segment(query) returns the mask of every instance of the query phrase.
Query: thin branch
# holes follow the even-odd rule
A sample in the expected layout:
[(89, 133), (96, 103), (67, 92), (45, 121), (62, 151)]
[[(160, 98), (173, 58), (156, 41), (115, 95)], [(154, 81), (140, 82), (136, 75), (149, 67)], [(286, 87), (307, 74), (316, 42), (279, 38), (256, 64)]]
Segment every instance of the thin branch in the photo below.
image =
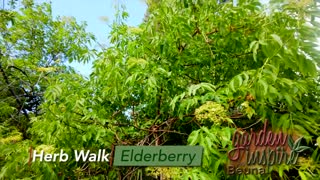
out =
[(160, 130), (148, 129), (140, 128), (134, 125), (132, 125), (133, 127), (139, 130), (147, 131), (151, 132), (155, 132), (153, 133), (158, 132), (163, 132), (170, 133), (174, 133), (182, 135), (189, 135), (185, 133), (176, 132), (178, 131), (164, 130)]
[[(139, 167), (135, 167), (134, 169), (133, 167), (133, 170), (126, 174), (123, 178), (123, 180), (127, 178), (125, 177), (127, 177), (137, 170)], [(131, 179), (131, 178), (130, 177), (130, 179)]]
[(247, 127), (241, 129), (244, 129), (242, 130), (248, 129), (262, 121), (262, 118), (261, 118), (256, 122)]
[[(22, 110), (25, 117), (27, 118), (28, 122), (30, 122), (30, 118), (26, 110), (26, 109), (23, 108), (24, 106), (17, 95), (15, 93), (11, 87), (10, 86), (9, 90), (13, 97), (14, 95), (15, 99), (19, 106), (19, 110), (20, 109)], [(0, 71), (2, 74), (7, 85), (11, 85), (10, 84), (9, 80), (2, 66), (2, 63), (0, 63)]]
[(213, 31), (206, 33), (206, 35), (209, 35), (219, 32), (218, 29), (214, 29)]
[(127, 106), (123, 106), (122, 108), (114, 112), (111, 117), (112, 119), (117, 115), (123, 111), (126, 107)]
[(182, 125), (190, 124), (191, 123), (197, 119), (195, 117), (193, 118), (189, 121), (181, 124)]
[(150, 144), (155, 143), (153, 142), (160, 140), (158, 139), (166, 133), (167, 132), (164, 132), (162, 133), (156, 138), (152, 141), (151, 142)]

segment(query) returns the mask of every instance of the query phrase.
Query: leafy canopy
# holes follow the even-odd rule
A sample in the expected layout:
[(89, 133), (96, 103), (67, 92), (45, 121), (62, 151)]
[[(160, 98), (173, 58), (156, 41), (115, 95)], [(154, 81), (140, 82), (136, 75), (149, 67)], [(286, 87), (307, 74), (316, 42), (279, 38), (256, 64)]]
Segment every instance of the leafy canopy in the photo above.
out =
[[(117, 177), (126, 178), (160, 176), (175, 179), (185, 178), (198, 179), (245, 179), (278, 178), (291, 179), (299, 176), (303, 179), (319, 177), (319, 147), (315, 147), (312, 155), (300, 157), (297, 165), (284, 165), (272, 167), (272, 173), (265, 175), (229, 176), (223, 171), (227, 160), (227, 152), (232, 148), (231, 137), (236, 128), (244, 128), (252, 125), (261, 126), (267, 118), (273, 128), (304, 136), (307, 144), (314, 144), (319, 135), (319, 80), (318, 76), (319, 50), (315, 49), (319, 30), (319, 3), (311, 1), (271, 1), (267, 6), (253, 0), (242, 0), (235, 6), (230, 3), (218, 3), (217, 1), (165, 0), (160, 3), (149, 2), (149, 14), (144, 22), (138, 27), (129, 27), (125, 22), (128, 15), (124, 9), (119, 10), (110, 35), (112, 45), (97, 54), (97, 58), (94, 62), (94, 68), (89, 81), (74, 73), (59, 73), (52, 76), (44, 91), (43, 101), (40, 106), (42, 113), (32, 117), (31, 127), (27, 129), (32, 138), (8, 145), (7, 147), (22, 146), (17, 153), (25, 166), (19, 166), (17, 161), (7, 159), (3, 165), (0, 177), (9, 177), (15, 166), (21, 168), (15, 177), (31, 176), (41, 177), (44, 173), (50, 174), (52, 178), (87, 178), (107, 176), (112, 179)], [(28, 157), (27, 150), (30, 144), (55, 150), (64, 149), (67, 153), (77, 149), (88, 149), (95, 150), (103, 148), (112, 151), (113, 145), (202, 145), (204, 149), (203, 165), (197, 168), (117, 168), (105, 163), (90, 163), (70, 161), (66, 163), (32, 163), (30, 167), (26, 166)], [(73, 35), (78, 30), (71, 33), (54, 34), (52, 47), (61, 47), (69, 58), (80, 60), (87, 57), (88, 50), (83, 50)], [(74, 45), (62, 46), (64, 41), (69, 42)], [(85, 42), (85, 34), (77, 36)], [(29, 59), (24, 57), (23, 62), (33, 62)], [(69, 27), (77, 26), (73, 20)], [(40, 51), (51, 47), (46, 45)], [(3, 158), (16, 156), (2, 155)], [(68, 48), (72, 49), (74, 53), (69, 53)], [(64, 26), (61, 31), (69, 29)], [(59, 20), (58, 24), (67, 21)]]

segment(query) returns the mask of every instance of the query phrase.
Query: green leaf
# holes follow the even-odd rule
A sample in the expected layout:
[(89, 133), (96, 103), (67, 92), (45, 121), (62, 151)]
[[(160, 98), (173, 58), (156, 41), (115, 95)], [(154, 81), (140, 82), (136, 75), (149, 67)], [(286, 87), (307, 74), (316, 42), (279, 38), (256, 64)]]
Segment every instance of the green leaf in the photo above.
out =
[(280, 165), (279, 168), (279, 175), (282, 179), (284, 171), (283, 166), (285, 165)]
[(272, 38), (281, 46), (283, 45), (281, 38), (277, 35), (275, 34), (271, 34)]
[(236, 76), (231, 80), (229, 85), (231, 90), (234, 92), (238, 90), (235, 89), (238, 88), (242, 85), (243, 81), (242, 77), (240, 76), (242, 75), (238, 75)]
[(199, 177), (198, 179), (203, 180), (205, 180), (210, 179), (210, 175), (209, 177), (206, 173), (202, 172), (200, 172)]
[(244, 72), (242, 75), (244, 76), (243, 85), (247, 85), (249, 80), (249, 76), (247, 72)]
[(208, 148), (210, 150), (213, 146), (212, 140), (207, 136), (205, 138), (205, 144)]
[(294, 129), (298, 132), (300, 133), (298, 134), (303, 134), (304, 136), (308, 136), (309, 134), (309, 133), (305, 128), (300, 125), (295, 124), (294, 127)]
[(293, 103), (296, 108), (301, 111), (303, 110), (303, 108), (299, 101), (294, 100), (294, 103)]
[(307, 176), (304, 174), (305, 173), (300, 170), (298, 171), (300, 178), (301, 176), (301, 180), (308, 180)]
[(292, 106), (292, 97), (288, 94), (284, 94), (284, 96), (289, 105)]
[(283, 83), (283, 86), (287, 86), (291, 87), (293, 85), (293, 81), (290, 79), (285, 78), (281, 78), (280, 81), (282, 85)]
[(249, 46), (249, 50), (252, 50), (255, 44), (259, 42), (257, 41), (252, 41)]
[(199, 141), (199, 136), (200, 130), (195, 130), (197, 131), (194, 131), (189, 135), (188, 140), (188, 144), (191, 145), (196, 145)]
[(258, 82), (257, 81), (259, 88), (260, 86), (260, 91), (262, 91), (262, 94), (265, 95), (267, 94), (268, 90), (268, 86), (267, 82), (262, 79), (259, 79)]
[(259, 48), (259, 42), (257, 41), (253, 41), (250, 43), (249, 50), (253, 52), (253, 56), (255, 63), (257, 60), (257, 51)]
[(256, 43), (253, 48), (253, 57), (255, 62), (257, 62), (257, 51), (259, 48), (259, 43)]
[(304, 60), (303, 61), (303, 65), (299, 67), (301, 67), (304, 74), (308, 74), (313, 77), (315, 77), (317, 74), (317, 69), (315, 63), (310, 60), (306, 59)]

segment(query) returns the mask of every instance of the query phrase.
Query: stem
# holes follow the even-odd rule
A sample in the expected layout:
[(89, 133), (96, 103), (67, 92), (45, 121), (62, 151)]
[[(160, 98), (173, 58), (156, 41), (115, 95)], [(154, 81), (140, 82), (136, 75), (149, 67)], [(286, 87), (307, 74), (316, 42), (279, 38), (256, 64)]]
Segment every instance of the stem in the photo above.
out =
[[(23, 113), (26, 118), (27, 118), (28, 122), (30, 122), (30, 118), (28, 114), (28, 113), (24, 107), (23, 103), (21, 102), (19, 98), (11, 87), (10, 82), (7, 75), (6, 74), (2, 66), (2, 63), (0, 63), (0, 71), (2, 74), (6, 84), (7, 84), (9, 90), (12, 96), (14, 96), (15, 99), (18, 105), (20, 110), (22, 110)], [(27, 135), (25, 130), (22, 132), (23, 134), (24, 139), (27, 139)], [(0, 53), (0, 60), (2, 56), (1, 56), (2, 54)]]

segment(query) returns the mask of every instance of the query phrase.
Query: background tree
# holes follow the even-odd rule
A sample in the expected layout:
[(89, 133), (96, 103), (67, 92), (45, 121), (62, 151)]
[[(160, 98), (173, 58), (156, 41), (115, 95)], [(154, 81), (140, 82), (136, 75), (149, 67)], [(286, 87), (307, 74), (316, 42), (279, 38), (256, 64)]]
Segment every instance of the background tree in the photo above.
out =
[[(31, 146), (33, 142), (37, 142), (37, 140), (32, 138), (29, 132), (30, 124), (32, 119), (46, 112), (40, 109), (40, 104), (44, 101), (43, 96), (48, 86), (58, 79), (62, 81), (65, 79), (63, 75), (75, 73), (72, 69), (64, 65), (65, 62), (71, 62), (75, 60), (81, 62), (87, 62), (93, 53), (89, 51), (88, 46), (94, 36), (85, 32), (85, 24), (77, 24), (74, 18), (64, 17), (58, 17), (56, 21), (52, 18), (51, 5), (47, 3), (37, 4), (30, 0), (25, 0), (17, 2), (13, 1), (8, 2), (7, 8), (0, 10), (0, 102), (1, 109), (0, 126), (0, 166), (3, 167), (1, 172), (0, 179), (8, 177), (7, 174), (16, 174), (16, 177), (22, 177), (25, 173), (26, 161), (22, 163), (20, 157), (27, 157), (27, 148)], [(5, 168), (9, 166), (11, 162), (15, 166), (22, 171), (15, 173), (16, 168), (10, 169)]]
[[(123, 8), (118, 13), (110, 34), (111, 46), (98, 53), (89, 81), (74, 73), (53, 75), (46, 87), (40, 109), (42, 113), (32, 118), (32, 127), (27, 130), (33, 137), (28, 141), (22, 141), (20, 151), (10, 156), (20, 160), (6, 159), (1, 172), (0, 177), (6, 177), (20, 167), (14, 178), (29, 177), (74, 178), (96, 178), (125, 179), (146, 177), (180, 179), (182, 175), (184, 179), (253, 179), (270, 178), (274, 179), (315, 178), (319, 176), (319, 156), (317, 152), (319, 148), (314, 145), (319, 135), (319, 103), (318, 58), (319, 50), (315, 49), (320, 26), (316, 19), (319, 15), (319, 4), (308, 1), (291, 2), (281, 1), (273, 1), (264, 7), (259, 1), (242, 0), (235, 6), (230, 3), (220, 4), (216, 1), (201, 0), (197, 1), (186, 0), (174, 1), (166, 0), (156, 5), (144, 23), (137, 27), (129, 27), (124, 23), (128, 15)], [(314, 151), (308, 151), (305, 156), (300, 157), (297, 165), (274, 166), (271, 173), (266, 175), (228, 176), (224, 170), (227, 159), (227, 152), (232, 148), (231, 137), (236, 128), (260, 127), (267, 118), (273, 128), (304, 136), (308, 145), (313, 147)], [(204, 155), (201, 168), (161, 168), (113, 167), (108, 163), (94, 163), (69, 161), (63, 164), (38, 162), (33, 163), (29, 166), (18, 166), (21, 161), (27, 164), (28, 158), (27, 152), (30, 143), (51, 153), (61, 149), (70, 154), (76, 149), (89, 149), (93, 151), (104, 148), (113, 153), (113, 145), (200, 145), (204, 147)]]

